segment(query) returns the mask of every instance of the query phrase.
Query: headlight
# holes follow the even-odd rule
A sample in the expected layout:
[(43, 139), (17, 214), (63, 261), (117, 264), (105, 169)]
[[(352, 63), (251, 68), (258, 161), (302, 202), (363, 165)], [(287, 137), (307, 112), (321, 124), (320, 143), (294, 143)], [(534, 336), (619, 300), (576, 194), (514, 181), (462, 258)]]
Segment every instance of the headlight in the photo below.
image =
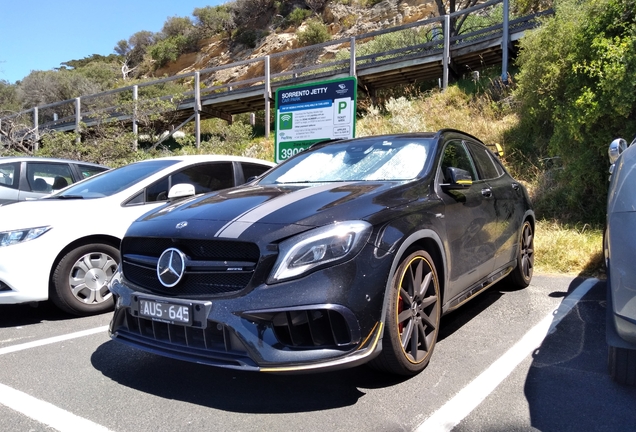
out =
[(349, 259), (358, 253), (370, 236), (372, 229), (371, 224), (363, 221), (346, 221), (314, 229), (283, 241), (279, 246), (279, 256), (267, 283), (274, 283), (300, 275), (318, 267), (335, 264)]
[(39, 227), (15, 230), (0, 232), (0, 247), (7, 246), (32, 240), (37, 238), (48, 231), (53, 227), (49, 226), (45, 226), (43, 227)]

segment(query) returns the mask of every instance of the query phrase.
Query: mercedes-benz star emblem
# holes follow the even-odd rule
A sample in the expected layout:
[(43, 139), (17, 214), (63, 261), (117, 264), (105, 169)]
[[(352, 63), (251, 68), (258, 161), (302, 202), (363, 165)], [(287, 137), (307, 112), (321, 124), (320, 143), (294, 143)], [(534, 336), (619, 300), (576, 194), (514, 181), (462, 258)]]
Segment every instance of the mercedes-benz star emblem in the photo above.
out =
[(167, 288), (174, 287), (181, 279), (185, 271), (186, 255), (176, 248), (167, 248), (161, 255), (157, 264), (157, 275), (160, 282)]

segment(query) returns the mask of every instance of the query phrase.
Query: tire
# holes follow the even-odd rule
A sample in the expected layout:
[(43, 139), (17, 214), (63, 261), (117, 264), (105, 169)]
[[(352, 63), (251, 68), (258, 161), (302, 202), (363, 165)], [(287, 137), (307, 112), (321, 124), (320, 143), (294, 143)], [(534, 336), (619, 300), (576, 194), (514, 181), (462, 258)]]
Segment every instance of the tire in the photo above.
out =
[(534, 234), (532, 226), (529, 221), (526, 220), (523, 225), (520, 233), (519, 248), (517, 259), (517, 265), (507, 277), (506, 279), (514, 286), (520, 288), (526, 288), (530, 283), (533, 275), (534, 259)]
[(51, 299), (56, 306), (65, 311), (74, 315), (83, 316), (106, 312), (113, 309), (114, 303), (112, 295), (108, 289), (108, 284), (116, 271), (120, 260), (119, 250), (107, 244), (88, 244), (76, 248), (67, 253), (58, 263), (52, 275), (51, 294)]
[(405, 376), (412, 376), (422, 371), (429, 362), (437, 340), (441, 315), (441, 307), (439, 283), (434, 263), (429, 254), (421, 249), (409, 254), (398, 267), (392, 281), (388, 310), (380, 355), (371, 361), (370, 366), (382, 371)]
[(634, 386), (636, 385), (636, 350), (609, 346), (608, 364), (611, 377), (614, 381), (620, 384)]

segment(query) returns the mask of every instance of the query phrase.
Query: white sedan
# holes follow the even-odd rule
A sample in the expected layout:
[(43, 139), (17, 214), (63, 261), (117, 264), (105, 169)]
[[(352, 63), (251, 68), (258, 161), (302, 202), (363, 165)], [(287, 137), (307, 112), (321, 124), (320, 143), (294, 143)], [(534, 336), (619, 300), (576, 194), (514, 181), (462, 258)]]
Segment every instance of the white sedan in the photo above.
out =
[(197, 194), (232, 187), (243, 183), (269, 170), (275, 163), (256, 159), (231, 156), (178, 156), (141, 161), (103, 173), (70, 186), (55, 194), (43, 199), (0, 206), (0, 305), (42, 301), (50, 299), (62, 310), (77, 315), (85, 315), (112, 310), (113, 303), (108, 284), (120, 261), (119, 244), (129, 225), (140, 216), (166, 203), (169, 195), (181, 187), (181, 194)]

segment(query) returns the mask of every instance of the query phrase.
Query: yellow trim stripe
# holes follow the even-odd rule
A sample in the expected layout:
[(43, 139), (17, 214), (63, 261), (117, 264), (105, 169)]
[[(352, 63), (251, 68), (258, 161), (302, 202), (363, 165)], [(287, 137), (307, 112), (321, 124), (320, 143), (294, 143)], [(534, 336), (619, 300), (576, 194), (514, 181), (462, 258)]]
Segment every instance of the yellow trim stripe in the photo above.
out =
[[(349, 360), (353, 358), (363, 358), (364, 356), (356, 357), (355, 356), (342, 359), (338, 359), (330, 362), (308, 365), (284, 367), (262, 368), (259, 370), (262, 372), (282, 372), (297, 371), (317, 369), (328, 367), (334, 365), (344, 364), (348, 362), (342, 360)], [(378, 328), (375, 337), (371, 346), (369, 347), (368, 354), (365, 353), (365, 356), (371, 354), (375, 349), (378, 343), (381, 333), (383, 327), (383, 323), (379, 322), (374, 327), (374, 329)], [(373, 329), (364, 341), (366, 342), (373, 333)]]

